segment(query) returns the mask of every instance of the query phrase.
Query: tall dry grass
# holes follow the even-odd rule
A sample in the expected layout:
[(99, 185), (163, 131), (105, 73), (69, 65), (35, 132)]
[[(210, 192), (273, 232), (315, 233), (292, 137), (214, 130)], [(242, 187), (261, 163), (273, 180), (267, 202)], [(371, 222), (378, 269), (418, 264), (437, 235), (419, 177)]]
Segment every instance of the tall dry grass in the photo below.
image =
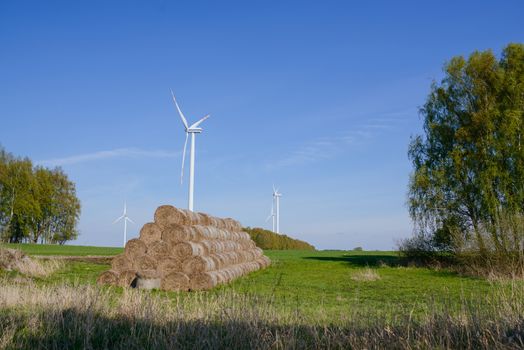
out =
[(465, 300), (458, 309), (439, 303), (422, 314), (415, 315), (409, 310), (387, 317), (374, 312), (346, 314), (337, 319), (306, 316), (298, 310), (284, 312), (270, 299), (265, 299), (252, 295), (241, 295), (233, 292), (222, 294), (194, 293), (178, 297), (161, 292), (157, 293), (73, 285), (37, 286), (30, 282), (9, 284), (4, 280), (0, 289), (0, 344), (1, 348), (26, 349), (90, 348), (103, 349), (155, 349), (188, 348), (192, 349), (225, 348), (246, 349), (345, 348), (366, 349), (385, 348), (411, 349), (417, 348), (518, 349), (524, 347), (524, 287), (515, 285), (510, 288), (502, 288), (480, 300)]
[(30, 257), (19, 250), (13, 249), (6, 249), (0, 248), (0, 270), (4, 269), (8, 271), (14, 270), (24, 275), (32, 277), (46, 277), (63, 268), (65, 264), (64, 261), (56, 259), (37, 259)]

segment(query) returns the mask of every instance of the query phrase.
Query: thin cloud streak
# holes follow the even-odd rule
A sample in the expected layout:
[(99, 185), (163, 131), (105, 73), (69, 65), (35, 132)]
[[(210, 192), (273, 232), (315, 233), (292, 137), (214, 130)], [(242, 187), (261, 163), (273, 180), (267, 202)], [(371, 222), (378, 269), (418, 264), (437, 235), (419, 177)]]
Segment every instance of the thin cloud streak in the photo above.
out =
[(355, 146), (380, 135), (384, 132), (398, 127), (398, 124), (406, 121), (406, 117), (413, 116), (414, 109), (407, 109), (398, 112), (384, 113), (376, 117), (368, 119), (366, 124), (361, 125), (343, 135), (329, 138), (320, 138), (302, 146), (301, 148), (292, 152), (288, 156), (267, 165), (269, 169), (288, 166), (301, 165), (332, 158), (344, 150), (349, 145)]
[(61, 166), (108, 159), (129, 157), (136, 158), (172, 158), (180, 156), (180, 152), (171, 152), (163, 150), (144, 150), (137, 148), (120, 148), (118, 149), (100, 151), (61, 158), (57, 158), (38, 161), (37, 163), (41, 165), (52, 166)]

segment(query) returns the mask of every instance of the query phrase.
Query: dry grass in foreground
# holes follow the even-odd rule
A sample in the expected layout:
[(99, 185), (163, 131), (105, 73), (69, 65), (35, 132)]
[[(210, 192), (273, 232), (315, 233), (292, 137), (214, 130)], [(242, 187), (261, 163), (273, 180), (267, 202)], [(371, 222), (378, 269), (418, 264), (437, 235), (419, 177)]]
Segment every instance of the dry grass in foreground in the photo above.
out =
[(0, 270), (3, 269), (9, 271), (17, 271), (24, 275), (34, 277), (45, 277), (52, 274), (64, 266), (64, 262), (53, 259), (48, 259), (43, 261), (32, 258), (19, 250), (13, 249), (6, 249), (0, 248)]
[(355, 281), (375, 281), (380, 279), (380, 275), (376, 272), (376, 270), (369, 268), (365, 268), (357, 271), (352, 274), (351, 279)]
[(0, 348), (25, 349), (91, 348), (104, 349), (233, 348), (237, 349), (350, 348), (398, 348), (402, 349), (421, 348), (515, 349), (524, 347), (524, 288), (520, 286), (502, 289), (482, 300), (464, 302), (459, 310), (449, 310), (443, 303), (422, 315), (414, 316), (409, 310), (390, 318), (371, 313), (361, 314), (349, 314), (342, 319), (328, 320), (321, 317), (309, 318), (299, 312), (282, 313), (272, 301), (251, 295), (195, 293), (182, 296), (176, 294), (154, 293), (87, 286), (60, 285), (41, 287), (31, 283), (2, 282), (0, 291)]

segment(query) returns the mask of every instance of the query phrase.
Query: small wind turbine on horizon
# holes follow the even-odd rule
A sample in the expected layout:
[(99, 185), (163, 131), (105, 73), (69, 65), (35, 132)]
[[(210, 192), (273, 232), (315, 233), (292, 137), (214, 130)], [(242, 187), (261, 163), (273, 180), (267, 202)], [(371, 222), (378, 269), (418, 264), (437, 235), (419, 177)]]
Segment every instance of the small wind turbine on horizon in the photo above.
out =
[(280, 197), (283, 195), (277, 191), (279, 190), (274, 188), (276, 187), (273, 184), (273, 199), (276, 210), (274, 219), (276, 223), (276, 231), (274, 228), (274, 232), (279, 233), (280, 233), (280, 214), (279, 210), (280, 206)]
[(185, 129), (186, 137), (184, 145), (182, 158), (181, 177), (181, 185), (183, 180), (185, 157), (187, 145), (189, 134), (191, 134), (190, 162), (189, 186), (188, 203), (188, 210), (193, 211), (194, 201), (194, 174), (195, 152), (195, 134), (202, 133), (202, 128), (198, 127), (201, 123), (210, 117), (209, 114), (205, 116), (196, 122), (191, 125), (189, 125), (177, 102), (174, 94), (172, 90), (171, 91), (172, 97)]
[(121, 216), (114, 221), (113, 224), (115, 224), (123, 219), (124, 221), (124, 230), (123, 245), (125, 248), (125, 245), (127, 241), (127, 223), (128, 221), (134, 224), (134, 220), (133, 222), (128, 216), (127, 213), (126, 202), (124, 202), (124, 207), (122, 216)]
[(266, 222), (272, 219), (272, 232), (275, 232), (275, 226), (276, 222), (275, 218), (274, 203), (274, 198), (272, 201), (271, 211), (269, 216), (267, 217)]

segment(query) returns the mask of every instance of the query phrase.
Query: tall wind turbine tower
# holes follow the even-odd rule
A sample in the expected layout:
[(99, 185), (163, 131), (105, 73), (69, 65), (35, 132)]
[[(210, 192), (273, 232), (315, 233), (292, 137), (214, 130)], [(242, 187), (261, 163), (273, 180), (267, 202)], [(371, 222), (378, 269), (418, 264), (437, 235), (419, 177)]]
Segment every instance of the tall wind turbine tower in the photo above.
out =
[(283, 195), (277, 191), (279, 190), (274, 188), (276, 187), (273, 186), (273, 200), (275, 205), (276, 211), (274, 215), (275, 215), (276, 227), (276, 231), (273, 232), (280, 233), (280, 211), (279, 213), (280, 205), (280, 197)]
[(188, 203), (188, 210), (193, 211), (194, 197), (194, 174), (195, 152), (195, 134), (202, 133), (202, 128), (198, 127), (201, 123), (210, 117), (209, 114), (205, 116), (193, 124), (189, 125), (177, 102), (174, 94), (172, 90), (171, 91), (172, 97), (185, 129), (186, 135), (184, 146), (182, 159), (181, 178), (181, 184), (183, 181), (184, 167), (187, 144), (189, 135), (191, 134), (190, 162), (189, 186)]
[(123, 215), (116, 219), (113, 223), (114, 224), (115, 224), (121, 220), (124, 220), (124, 230), (123, 245), (125, 248), (125, 245), (127, 241), (127, 223), (128, 221), (132, 223), (135, 223), (127, 216), (126, 202), (124, 202), (124, 204)]

